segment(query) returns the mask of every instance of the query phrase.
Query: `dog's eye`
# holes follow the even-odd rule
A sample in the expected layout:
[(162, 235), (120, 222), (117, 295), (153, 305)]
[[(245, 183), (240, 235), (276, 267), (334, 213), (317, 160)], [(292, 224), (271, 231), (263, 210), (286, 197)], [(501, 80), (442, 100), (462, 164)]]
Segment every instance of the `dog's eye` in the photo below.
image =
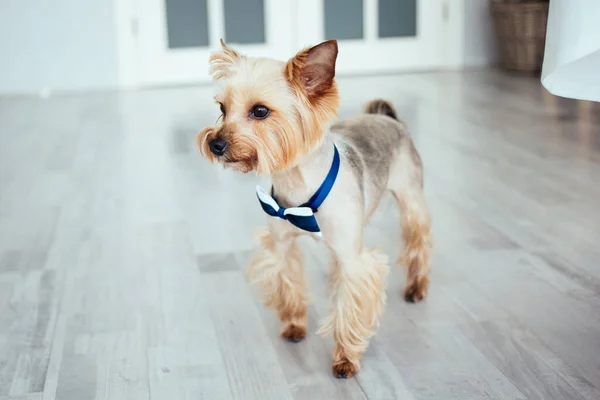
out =
[(219, 103), (220, 107), (220, 110), (224, 117), (226, 115), (226, 111), (224, 105), (221, 103)]
[(252, 109), (250, 113), (250, 117), (256, 119), (261, 120), (259, 119), (264, 119), (269, 116), (271, 110), (266, 107), (262, 105), (257, 105), (252, 108)]

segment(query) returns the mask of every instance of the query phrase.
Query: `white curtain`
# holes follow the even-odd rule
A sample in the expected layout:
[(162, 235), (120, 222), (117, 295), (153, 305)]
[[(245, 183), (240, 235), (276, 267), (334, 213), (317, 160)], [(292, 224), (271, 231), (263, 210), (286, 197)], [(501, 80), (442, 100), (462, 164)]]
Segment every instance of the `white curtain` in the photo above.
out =
[(542, 73), (542, 83), (547, 90), (556, 95), (564, 97), (585, 100), (600, 101), (600, 0), (550, 0), (545, 52)]

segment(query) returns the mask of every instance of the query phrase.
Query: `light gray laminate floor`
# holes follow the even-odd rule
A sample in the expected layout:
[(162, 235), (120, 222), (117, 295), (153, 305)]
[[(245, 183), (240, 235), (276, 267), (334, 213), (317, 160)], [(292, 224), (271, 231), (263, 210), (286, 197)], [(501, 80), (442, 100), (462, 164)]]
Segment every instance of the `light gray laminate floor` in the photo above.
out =
[[(139, 92), (57, 96), (46, 99), (18, 97), (0, 98), (0, 399), (45, 400), (136, 399), (404, 399), (472, 400), (477, 399), (600, 399), (600, 112), (598, 105), (548, 96), (535, 78), (509, 77), (493, 70), (341, 79), (342, 116), (359, 113), (362, 103), (374, 97), (389, 97), (409, 125), (426, 167), (426, 196), (432, 210), (435, 244), (430, 298), (418, 305), (404, 303), (400, 295), (404, 279), (401, 267), (391, 268), (388, 303), (379, 331), (365, 356), (357, 378), (337, 381), (330, 373), (331, 339), (314, 335), (319, 319), (326, 314), (327, 251), (309, 240), (303, 241), (314, 300), (309, 311), (309, 337), (300, 344), (291, 344), (278, 339), (278, 319), (260, 305), (245, 281), (245, 264), (253, 247), (252, 230), (265, 220), (253, 192), (257, 177), (224, 171), (200, 158), (194, 148), (194, 133), (218, 115), (209, 88), (178, 88)], [(400, 252), (398, 211), (388, 195), (367, 229), (367, 244), (382, 245), (392, 259)]]

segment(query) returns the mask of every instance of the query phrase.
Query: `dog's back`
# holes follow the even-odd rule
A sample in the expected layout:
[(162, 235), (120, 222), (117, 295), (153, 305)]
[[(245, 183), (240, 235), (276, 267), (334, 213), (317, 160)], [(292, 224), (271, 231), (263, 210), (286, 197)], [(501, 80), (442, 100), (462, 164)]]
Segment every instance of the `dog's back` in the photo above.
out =
[(397, 166), (400, 160), (416, 173), (418, 180), (422, 179), (420, 158), (412, 143), (406, 125), (398, 119), (397, 114), (393, 106), (386, 100), (376, 99), (366, 104), (364, 109), (366, 113), (339, 121), (331, 127), (331, 132), (340, 138), (349, 163), (355, 173), (361, 187), (365, 201), (367, 215), (371, 214), (383, 192), (389, 185), (389, 181), (394, 175), (392, 170)]

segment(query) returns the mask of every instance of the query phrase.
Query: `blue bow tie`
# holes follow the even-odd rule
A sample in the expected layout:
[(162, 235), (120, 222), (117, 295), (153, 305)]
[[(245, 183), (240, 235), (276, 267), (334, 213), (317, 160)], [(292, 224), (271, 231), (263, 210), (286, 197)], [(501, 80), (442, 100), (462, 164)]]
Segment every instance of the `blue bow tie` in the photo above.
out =
[(303, 230), (314, 233), (318, 236), (321, 236), (320, 228), (314, 215), (329, 193), (335, 182), (339, 170), (340, 162), (340, 156), (337, 148), (334, 144), (334, 158), (329, 171), (325, 179), (319, 188), (308, 202), (298, 207), (285, 208), (280, 206), (274, 198), (270, 195), (260, 186), (256, 187), (257, 196), (263, 209), (268, 215), (286, 220), (295, 226)]

